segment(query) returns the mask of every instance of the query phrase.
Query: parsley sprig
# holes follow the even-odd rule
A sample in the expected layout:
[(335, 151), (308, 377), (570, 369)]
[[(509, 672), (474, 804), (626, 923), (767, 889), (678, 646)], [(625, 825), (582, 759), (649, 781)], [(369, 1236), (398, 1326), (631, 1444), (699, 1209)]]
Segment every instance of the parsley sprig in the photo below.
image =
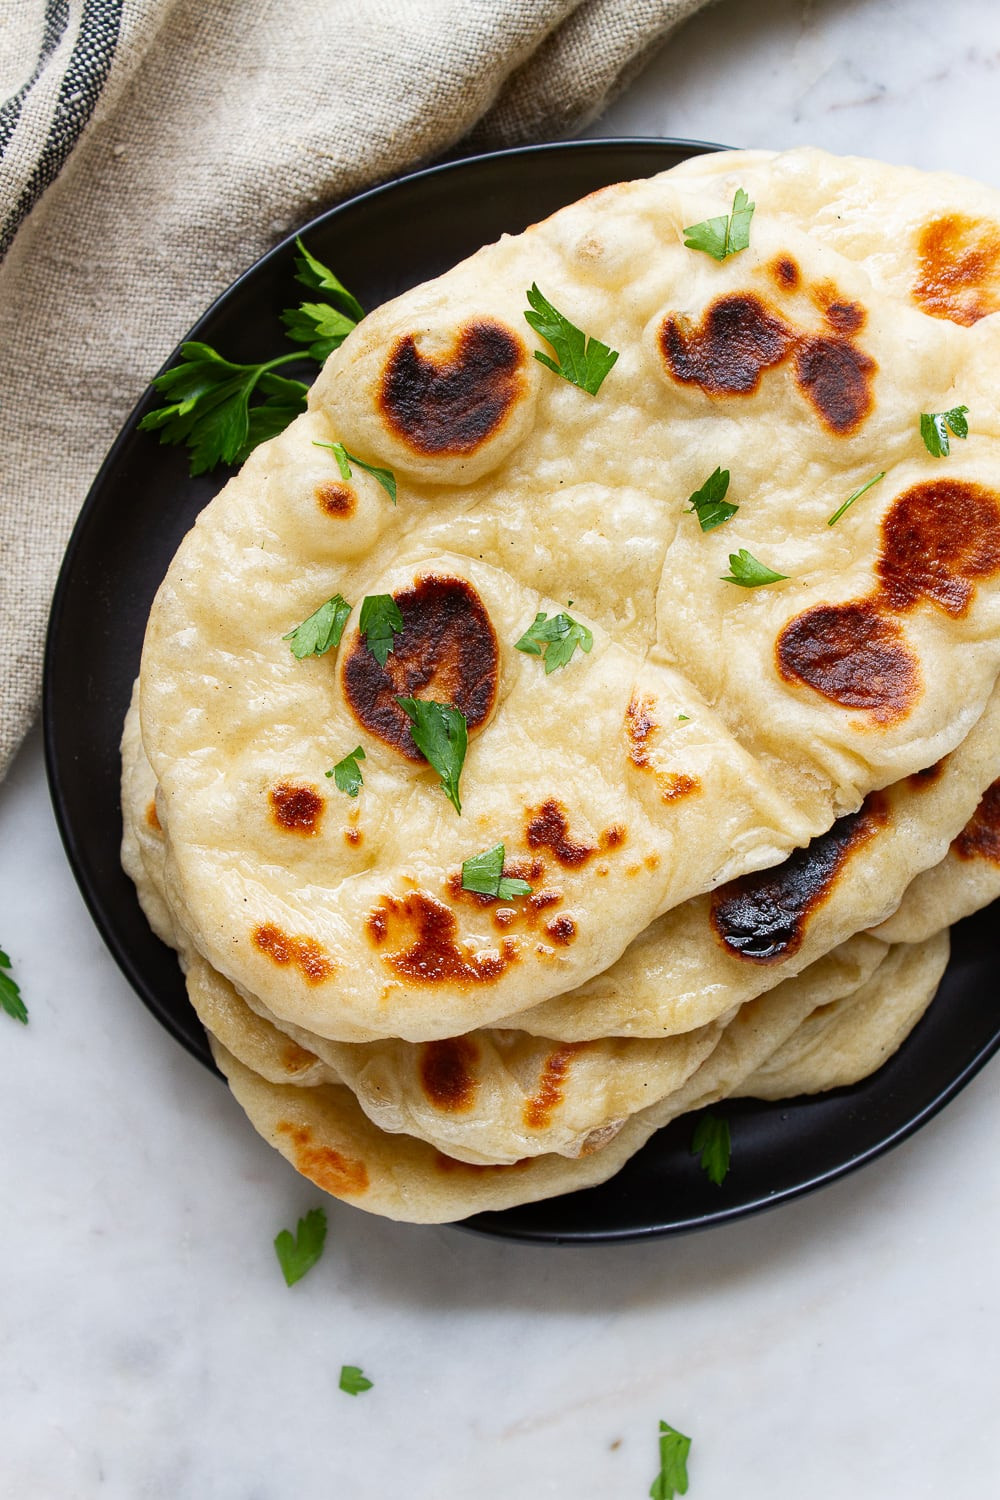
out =
[(515, 644), (515, 648), (524, 653), (543, 657), (546, 675), (567, 665), (578, 646), (583, 653), (590, 653), (593, 645), (593, 635), (589, 629), (564, 612), (555, 615), (550, 618), (543, 612), (539, 612), (534, 621)]
[(24, 1024), (28, 1024), (28, 1013), (20, 994), (19, 987), (10, 974), (11, 960), (4, 951), (0, 949), (0, 1008), (12, 1018)]
[(352, 478), (351, 464), (354, 464), (374, 477), (386, 492), (395, 506), (397, 502), (397, 485), (393, 471), (388, 468), (380, 467), (369, 464), (349, 452), (341, 443), (313, 440), (313, 445), (332, 450), (343, 479), (348, 480)]
[(690, 496), (688, 513), (696, 513), (702, 531), (707, 532), (722, 524), (738, 511), (738, 504), (727, 502), (724, 498), (728, 490), (730, 481), (730, 472), (717, 467), (701, 487)]
[(700, 1164), (710, 1181), (716, 1185), (721, 1185), (729, 1170), (731, 1150), (731, 1136), (728, 1120), (709, 1111), (702, 1114), (693, 1133), (689, 1154), (700, 1156)]
[(503, 876), (505, 845), (501, 842), (492, 848), (464, 861), (462, 865), (461, 888), (467, 891), (492, 896), (504, 900), (519, 896), (532, 894), (532, 885), (520, 878)]
[(305, 409), (308, 383), (276, 374), (279, 367), (310, 357), (321, 363), (365, 314), (356, 298), (297, 239), (296, 279), (320, 294), (322, 301), (305, 302), (281, 314), (289, 339), (309, 347), (259, 363), (233, 363), (203, 341), (189, 341), (182, 345), (180, 362), (154, 379), (153, 386), (168, 402), (143, 416), (139, 430), (158, 432), (161, 443), (186, 446), (190, 451), (190, 473), (196, 475), (211, 471), (221, 463), (239, 465), (258, 444), (278, 434)]
[(459, 791), (459, 781), (467, 750), (467, 721), (465, 715), (453, 706), (410, 697), (398, 697), (397, 701), (411, 721), (411, 733), (414, 743), (441, 778), (441, 786), (458, 813), (462, 814)]
[(339, 645), (347, 619), (353, 607), (338, 593), (322, 605), (302, 623), (282, 638), (289, 641), (292, 654), (300, 660), (313, 655), (320, 656)]
[(348, 1394), (355, 1396), (372, 1388), (374, 1383), (364, 1375), (360, 1367), (345, 1365), (341, 1369), (339, 1381), (339, 1389)]
[(968, 406), (961, 405), (942, 413), (920, 413), (920, 434), (927, 450), (933, 457), (944, 457), (950, 454), (950, 434), (959, 439), (967, 438), (969, 429), (967, 420)]
[(720, 262), (732, 255), (749, 247), (750, 225), (756, 204), (750, 201), (746, 192), (741, 188), (736, 190), (731, 214), (714, 217), (683, 229), (685, 246), (705, 252)]
[(785, 580), (787, 576), (774, 571), (754, 557), (745, 549), (739, 549), (738, 553), (729, 554), (730, 574), (721, 576), (722, 580), (747, 588), (754, 588)]
[(287, 1229), (281, 1230), (274, 1240), (274, 1246), (286, 1283), (289, 1287), (302, 1278), (319, 1260), (323, 1252), (327, 1230), (326, 1214), (321, 1207), (308, 1212), (303, 1218), (299, 1219), (295, 1236)]
[(325, 773), (327, 778), (332, 777), (338, 790), (342, 791), (352, 798), (356, 798), (363, 784), (363, 778), (359, 763), (367, 757), (361, 745), (351, 752)]
[(559, 376), (595, 396), (605, 378), (619, 358), (619, 353), (593, 337), (589, 337), (553, 306), (534, 283), (526, 293), (531, 310), (524, 312), (525, 321), (555, 350), (556, 360), (539, 350), (534, 351), (534, 357)]
[(685, 1495), (688, 1490), (687, 1460), (692, 1440), (661, 1419), (659, 1426), (659, 1450), (660, 1472), (653, 1481), (649, 1493), (651, 1500), (674, 1500), (675, 1494)]

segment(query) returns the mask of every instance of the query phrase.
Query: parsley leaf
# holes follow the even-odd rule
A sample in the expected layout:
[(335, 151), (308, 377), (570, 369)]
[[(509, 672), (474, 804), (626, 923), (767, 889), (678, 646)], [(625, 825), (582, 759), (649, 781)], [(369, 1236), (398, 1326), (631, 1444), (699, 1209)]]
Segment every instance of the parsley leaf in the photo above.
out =
[(689, 513), (696, 513), (702, 531), (706, 532), (720, 525), (737, 512), (739, 505), (724, 500), (730, 481), (730, 472), (717, 467), (704, 484), (689, 497)]
[(280, 316), (288, 338), (295, 342), (308, 345), (307, 354), (321, 364), (340, 345), (356, 325), (356, 321), (327, 303), (302, 302), (297, 308), (284, 310)]
[(467, 891), (505, 899), (532, 894), (532, 886), (522, 879), (502, 876), (505, 856), (505, 845), (501, 842), (492, 848), (464, 861), (462, 865), (461, 888)]
[(237, 364), (225, 359), (207, 344), (192, 340), (183, 345), (180, 362), (152, 381), (157, 391), (168, 398), (168, 404), (144, 415), (139, 430), (159, 432), (160, 443), (186, 446), (191, 450), (190, 471), (193, 476), (212, 470), (220, 463), (234, 464), (243, 460), (256, 444), (282, 430), (294, 416), (305, 410), (307, 386), (302, 382), (274, 375), (276, 367), (301, 357), (294, 353), (258, 364)]
[(344, 1365), (341, 1369), (339, 1383), (339, 1389), (354, 1396), (372, 1388), (373, 1382), (362, 1374), (360, 1367)]
[(715, 217), (684, 229), (686, 247), (702, 251), (721, 262), (729, 256), (747, 248), (749, 244), (750, 224), (756, 205), (750, 201), (745, 191), (740, 187), (735, 194), (731, 214)]
[(327, 293), (327, 300), (355, 323), (360, 321), (365, 315), (363, 308), (356, 298), (344, 287), (335, 274), (308, 251), (300, 237), (296, 237), (296, 245), (300, 253), (296, 260), (296, 280), (309, 289)]
[(363, 777), (358, 762), (367, 758), (364, 750), (360, 745), (324, 774), (329, 778), (333, 776), (337, 789), (356, 799), (363, 784)]
[(298, 1220), (296, 1235), (284, 1228), (274, 1239), (274, 1246), (286, 1283), (289, 1287), (302, 1278), (319, 1260), (323, 1251), (327, 1230), (326, 1213), (321, 1207), (307, 1213), (305, 1217)]
[(651, 1500), (672, 1500), (676, 1494), (685, 1495), (688, 1490), (687, 1459), (692, 1440), (661, 1420), (659, 1424), (659, 1448), (660, 1472), (654, 1480), (649, 1492)]
[(460, 815), (459, 781), (467, 749), (467, 721), (465, 715), (455, 707), (430, 700), (398, 697), (397, 701), (413, 724), (411, 732), (414, 743), (441, 778), (441, 786)]
[(515, 644), (515, 648), (527, 654), (543, 656), (546, 675), (568, 664), (578, 645), (583, 653), (589, 653), (593, 645), (593, 636), (590, 630), (565, 613), (560, 613), (549, 618), (544, 612), (539, 612), (532, 624)]
[(968, 435), (968, 424), (966, 418), (969, 407), (962, 405), (945, 412), (920, 414), (920, 433), (927, 450), (932, 456), (939, 457), (949, 456), (950, 451), (949, 430), (956, 438), (965, 439)]
[(392, 595), (383, 594), (365, 597), (361, 607), (359, 629), (361, 635), (365, 637), (367, 646), (383, 668), (389, 653), (393, 650), (394, 634), (402, 631), (404, 627), (403, 617)]
[(354, 464), (373, 476), (388, 494), (393, 504), (397, 504), (397, 487), (395, 477), (392, 470), (371, 465), (352, 454), (340, 443), (330, 443), (314, 440), (313, 445), (331, 449), (336, 459), (342, 478), (348, 481), (352, 476), (350, 464)]
[(758, 587), (786, 579), (788, 575), (781, 575), (760, 562), (745, 549), (741, 549), (736, 553), (729, 555), (730, 575), (721, 575), (722, 580), (748, 588)]
[(28, 1013), (20, 994), (19, 988), (8, 971), (11, 967), (11, 960), (4, 951), (0, 949), (0, 1008), (14, 1019), (27, 1025)]
[(290, 648), (294, 656), (300, 660), (312, 655), (320, 656), (339, 644), (352, 606), (338, 593), (320, 607), (302, 623), (281, 638), (291, 642)]
[(886, 476), (883, 470), (853, 492), (848, 498), (833, 514), (827, 521), (827, 526), (832, 527), (854, 503), (876, 484)]
[(727, 1119), (707, 1112), (700, 1117), (693, 1134), (689, 1154), (700, 1155), (700, 1164), (711, 1182), (719, 1186), (727, 1175), (730, 1163), (731, 1145), (730, 1127)]
[(534, 351), (534, 357), (555, 373), (591, 394), (596, 394), (607, 375), (619, 357), (618, 352), (593, 337), (589, 338), (550, 303), (533, 283), (526, 296), (532, 310), (524, 313), (525, 320), (555, 351), (557, 361), (540, 351)]

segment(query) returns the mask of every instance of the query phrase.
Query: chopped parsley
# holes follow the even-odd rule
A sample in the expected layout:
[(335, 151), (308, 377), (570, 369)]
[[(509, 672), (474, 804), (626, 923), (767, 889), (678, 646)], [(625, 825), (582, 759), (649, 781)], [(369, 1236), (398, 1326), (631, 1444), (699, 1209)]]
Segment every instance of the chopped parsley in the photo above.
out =
[(19, 987), (10, 974), (11, 960), (4, 951), (0, 949), (0, 1006), (7, 1015), (24, 1024), (28, 1024), (28, 1013), (20, 994)]
[(688, 1490), (687, 1460), (692, 1440), (661, 1420), (659, 1424), (659, 1451), (660, 1471), (652, 1483), (649, 1493), (651, 1500), (674, 1500), (675, 1494), (685, 1495)]
[(966, 418), (969, 408), (963, 404), (943, 413), (920, 413), (920, 434), (927, 450), (933, 457), (944, 457), (950, 454), (950, 442), (949, 431), (955, 438), (964, 439), (968, 436), (968, 424)]
[(532, 624), (515, 644), (515, 648), (525, 653), (544, 657), (546, 675), (567, 665), (578, 646), (583, 653), (589, 653), (593, 645), (593, 636), (590, 630), (563, 612), (548, 618), (544, 612), (539, 612)]
[(404, 629), (403, 618), (392, 594), (368, 596), (363, 600), (360, 613), (359, 632), (364, 637), (368, 648), (383, 668), (390, 653), (393, 649), (394, 635)]
[(882, 471), (853, 492), (833, 514), (827, 521), (827, 525), (833, 527), (837, 522), (850, 507), (870, 489), (884, 478), (886, 471)]
[(364, 750), (360, 745), (324, 774), (328, 777), (333, 777), (337, 789), (356, 799), (363, 784), (363, 776), (358, 762), (367, 758)]
[(501, 842), (492, 848), (464, 861), (462, 867), (461, 888), (467, 891), (497, 897), (504, 900), (519, 896), (532, 894), (532, 886), (522, 879), (504, 876), (505, 845)]
[(525, 321), (552, 347), (557, 357), (556, 361), (541, 351), (534, 351), (534, 357), (558, 375), (591, 394), (596, 394), (607, 375), (618, 359), (620, 354), (595, 338), (589, 338), (550, 303), (533, 283), (526, 296), (532, 310), (524, 312)]
[(345, 1365), (341, 1369), (339, 1383), (340, 1390), (350, 1395), (355, 1396), (372, 1388), (373, 1382), (363, 1375), (360, 1367)]
[(310, 1211), (298, 1221), (296, 1235), (285, 1228), (275, 1237), (274, 1246), (286, 1283), (289, 1287), (302, 1278), (319, 1260), (323, 1251), (327, 1230), (326, 1214), (321, 1207)]
[(411, 721), (411, 732), (414, 743), (441, 778), (441, 787), (460, 815), (461, 809), (459, 781), (467, 750), (467, 721), (465, 715), (453, 706), (425, 700), (398, 696), (397, 701)]
[(281, 638), (289, 641), (292, 654), (300, 660), (313, 655), (320, 656), (339, 645), (352, 606), (338, 593), (320, 607), (297, 627)]
[(718, 216), (683, 229), (685, 246), (704, 252), (721, 262), (731, 255), (749, 247), (750, 225), (756, 205), (750, 201), (745, 191), (740, 187), (735, 194), (731, 214)]
[(367, 463), (348, 451), (342, 443), (313, 440), (313, 445), (332, 450), (343, 479), (348, 480), (353, 476), (350, 465), (354, 464), (374, 477), (386, 492), (395, 506), (397, 502), (397, 485), (393, 471), (387, 468), (378, 467)]
[(336, 276), (307, 250), (301, 239), (296, 237), (296, 245), (300, 253), (296, 260), (296, 280), (311, 290), (324, 294), (324, 302), (303, 302), (298, 308), (285, 310), (281, 316), (287, 335), (292, 341), (309, 345), (307, 353), (321, 364), (365, 315), (358, 300), (345, 288)]
[(731, 1138), (728, 1120), (723, 1117), (707, 1112), (700, 1117), (693, 1133), (690, 1154), (700, 1156), (700, 1165), (712, 1183), (720, 1186), (729, 1171), (731, 1148)]
[(722, 580), (747, 588), (753, 588), (785, 580), (787, 576), (776, 572), (760, 562), (745, 549), (741, 549), (737, 552), (729, 555), (730, 574), (721, 576)]
[(730, 481), (730, 472), (717, 467), (703, 485), (690, 496), (688, 513), (696, 513), (702, 531), (707, 532), (722, 524), (738, 511), (739, 505), (725, 501)]

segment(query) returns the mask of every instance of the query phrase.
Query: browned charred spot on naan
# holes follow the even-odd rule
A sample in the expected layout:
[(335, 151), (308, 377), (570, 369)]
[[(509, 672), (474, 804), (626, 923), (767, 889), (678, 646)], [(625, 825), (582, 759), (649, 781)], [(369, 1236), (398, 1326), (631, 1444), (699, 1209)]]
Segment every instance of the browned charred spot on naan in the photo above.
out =
[(606, 851), (618, 849), (627, 841), (627, 831), (623, 826), (615, 824), (601, 832), (599, 839), (599, 845), (602, 851)]
[(145, 816), (147, 824), (155, 833), (162, 833), (162, 826), (158, 815), (155, 798), (148, 803)]
[(914, 485), (895, 500), (882, 521), (882, 548), (878, 569), (883, 598), (893, 611), (906, 612), (925, 599), (956, 619), (967, 612), (975, 591), (974, 582), (1000, 572), (1000, 495), (977, 483), (951, 479), (936, 479)]
[(709, 395), (750, 395), (758, 389), (764, 372), (781, 363), (794, 343), (794, 332), (753, 293), (734, 293), (719, 298), (706, 309), (698, 326), (692, 326), (685, 320), (670, 314), (662, 323), (659, 336), (661, 352), (672, 375), (681, 383), (697, 385)]
[(1000, 779), (993, 782), (984, 794), (973, 816), (952, 843), (952, 847), (956, 855), (966, 861), (980, 859), (1000, 866)]
[(496, 981), (519, 956), (519, 946), (515, 939), (503, 938), (499, 950), (473, 951), (470, 944), (458, 942), (456, 917), (449, 907), (424, 893), (415, 892), (400, 898), (384, 897), (367, 919), (367, 929), (377, 947), (387, 942), (405, 944), (383, 954), (384, 961), (401, 977), (419, 983), (483, 984)]
[(288, 1040), (282, 1048), (281, 1059), (282, 1066), (287, 1073), (294, 1074), (301, 1073), (318, 1061), (316, 1055), (308, 1051), (292, 1040)]
[(422, 1087), (427, 1098), (434, 1107), (442, 1112), (459, 1113), (472, 1108), (478, 1086), (474, 1069), (480, 1058), (479, 1046), (470, 1036), (458, 1036), (421, 1044), (419, 1070)]
[(577, 926), (575, 921), (567, 915), (562, 915), (546, 923), (545, 930), (551, 941), (562, 946), (568, 946), (573, 942), (577, 934)]
[(357, 504), (356, 494), (350, 486), (336, 481), (323, 481), (315, 487), (314, 495), (319, 508), (327, 515), (334, 518), (347, 519), (354, 514)]
[(309, 836), (317, 833), (324, 806), (324, 799), (314, 787), (282, 782), (270, 789), (269, 800), (274, 821), (283, 830)]
[(585, 1043), (562, 1043), (545, 1059), (534, 1095), (527, 1100), (523, 1108), (523, 1121), (528, 1128), (538, 1130), (546, 1128), (563, 1097), (571, 1060), (582, 1049)]
[(920, 230), (917, 240), (918, 275), (913, 287), (913, 298), (925, 313), (968, 327), (1000, 308), (1000, 225), (992, 221), (976, 219), (960, 214), (951, 214), (930, 221)]
[(693, 794), (701, 790), (701, 784), (698, 778), (679, 772), (658, 772), (656, 778), (661, 794), (662, 800), (666, 802), (674, 801)]
[(329, 1146), (315, 1145), (311, 1128), (288, 1121), (278, 1121), (276, 1131), (290, 1138), (293, 1160), (297, 1170), (325, 1191), (338, 1198), (361, 1196), (369, 1187), (369, 1175), (365, 1163), (359, 1159), (346, 1156)]
[(547, 799), (539, 809), (530, 810), (526, 827), (526, 840), (531, 849), (548, 848), (557, 861), (565, 867), (574, 868), (584, 865), (595, 852), (594, 846), (574, 841), (569, 835), (569, 824), (565, 809), (554, 799)]
[(260, 924), (252, 931), (251, 938), (254, 946), (281, 967), (291, 965), (298, 969), (310, 984), (320, 984), (334, 973), (336, 966), (316, 940), (306, 936), (290, 936), (275, 924)]
[(877, 368), (870, 356), (850, 342), (850, 336), (863, 325), (865, 309), (838, 297), (832, 285), (823, 289), (823, 312), (837, 334), (814, 336), (790, 326), (753, 293), (735, 293), (719, 298), (706, 309), (697, 327), (671, 314), (662, 322), (659, 337), (661, 351), (670, 372), (680, 383), (694, 384), (711, 396), (753, 395), (759, 389), (763, 373), (779, 365), (794, 351), (797, 384), (826, 427), (840, 436), (853, 432), (870, 413), (874, 403), (872, 381)]
[(792, 619), (781, 631), (776, 644), (777, 668), (784, 681), (799, 681), (841, 707), (863, 710), (879, 725), (893, 724), (907, 715), (923, 689), (918, 660), (906, 642), (901, 628), (868, 599), (839, 604), (815, 607)]
[(907, 783), (916, 791), (924, 790), (935, 784), (940, 779), (948, 759), (947, 754), (932, 765), (921, 769), (907, 776)]
[(874, 399), (872, 384), (877, 367), (873, 359), (846, 339), (832, 336), (801, 339), (795, 355), (796, 379), (800, 389), (827, 428), (838, 435), (845, 435), (855, 431), (873, 409)]
[(799, 285), (801, 277), (800, 269), (796, 261), (789, 255), (779, 255), (770, 264), (769, 269), (775, 282), (781, 290), (790, 291), (795, 290)]
[(466, 323), (443, 358), (431, 359), (422, 353), (413, 334), (398, 339), (384, 369), (379, 398), (380, 411), (390, 428), (417, 454), (462, 456), (475, 452), (501, 426), (521, 395), (525, 384), (526, 346), (512, 330), (490, 318)]
[(652, 695), (642, 695), (633, 693), (626, 708), (625, 729), (628, 746), (628, 758), (635, 767), (642, 769), (649, 766), (647, 743), (654, 730), (658, 728), (657, 721), (652, 717), (656, 701)]
[(816, 284), (811, 290), (811, 297), (817, 307), (823, 314), (828, 325), (834, 332), (850, 337), (861, 330), (867, 320), (867, 311), (862, 304), (843, 297), (836, 285), (829, 280)]
[(349, 827), (344, 830), (344, 838), (347, 843), (353, 847), (358, 847), (361, 843), (363, 839), (363, 835), (361, 831), (354, 827)]
[(727, 951), (737, 957), (763, 964), (778, 962), (793, 955), (801, 947), (809, 918), (828, 897), (849, 856), (865, 844), (888, 822), (888, 807), (881, 793), (872, 793), (858, 811), (836, 820), (831, 829), (795, 851), (780, 866), (749, 874), (718, 888), (711, 897), (711, 923), (714, 934)]
[(499, 679), (499, 646), (489, 615), (476, 589), (462, 577), (426, 575), (393, 595), (403, 619), (403, 630), (397, 633), (383, 668), (357, 632), (343, 660), (342, 683), (348, 705), (363, 728), (414, 762), (424, 760), (412, 739), (411, 722), (396, 700), (400, 697), (420, 697), (452, 705), (464, 714), (470, 733), (482, 726), (494, 707)]

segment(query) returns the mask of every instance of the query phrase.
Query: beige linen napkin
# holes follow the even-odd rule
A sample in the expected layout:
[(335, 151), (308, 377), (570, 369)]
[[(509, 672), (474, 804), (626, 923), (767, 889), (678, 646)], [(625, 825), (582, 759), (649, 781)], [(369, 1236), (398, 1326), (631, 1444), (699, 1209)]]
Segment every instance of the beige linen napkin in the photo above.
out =
[(0, 777), (36, 710), (47, 612), (57, 569), (76, 515), (103, 455), (150, 377), (204, 307), (250, 262), (298, 224), (347, 194), (427, 161), (468, 137), (477, 150), (561, 135), (593, 118), (657, 42), (706, 0), (271, 0), (8, 0), (0, 26), (0, 205), (0, 709)]

